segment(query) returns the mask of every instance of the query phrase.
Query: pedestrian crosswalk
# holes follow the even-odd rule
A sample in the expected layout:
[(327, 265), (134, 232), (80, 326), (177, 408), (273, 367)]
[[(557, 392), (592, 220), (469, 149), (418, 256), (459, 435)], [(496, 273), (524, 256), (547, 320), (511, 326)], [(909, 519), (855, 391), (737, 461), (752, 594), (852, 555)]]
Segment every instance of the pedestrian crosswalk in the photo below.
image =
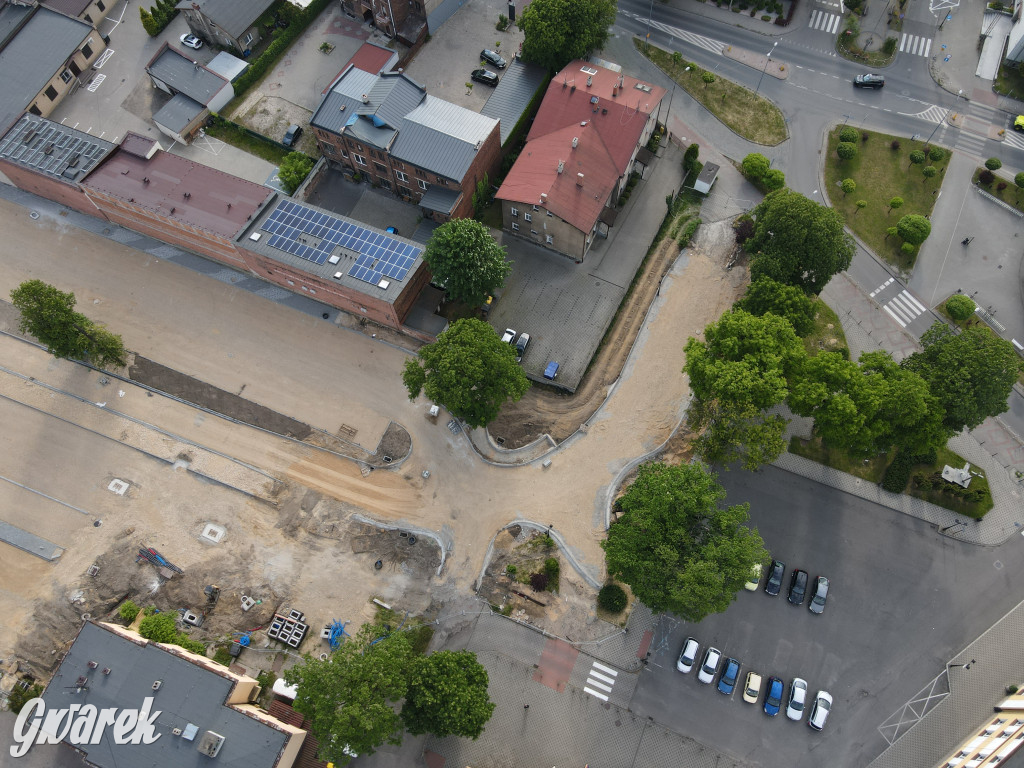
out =
[(900, 39), (899, 52), (914, 55), (919, 55), (925, 57), (929, 56), (932, 42), (931, 38), (903, 33)]
[(716, 54), (721, 54), (725, 44), (719, 41), (657, 21), (651, 21), (651, 26), (674, 37), (678, 38), (695, 46)]
[(835, 34), (838, 30), (842, 16), (815, 9), (812, 11), (809, 26), (811, 29), (825, 32), (829, 34)]
[(586, 684), (584, 687), (584, 691), (606, 702), (608, 699), (617, 676), (618, 672), (607, 666), (595, 661), (591, 667)]
[(917, 118), (928, 122), (939, 123), (943, 121), (946, 115), (952, 111), (947, 107), (933, 105), (922, 112), (910, 114), (911, 113), (897, 113), (899, 114)]
[(1012, 126), (1008, 126), (1004, 135), (1004, 144), (1019, 149), (1024, 149), (1024, 133), (1016, 132), (1013, 130)]
[(882, 291), (895, 281), (895, 278), (891, 277), (883, 283), (877, 288), (868, 295), (872, 298), (874, 298), (874, 296)]
[(884, 311), (890, 315), (900, 326), (904, 328), (916, 318), (928, 310), (908, 291), (904, 290), (883, 306)]

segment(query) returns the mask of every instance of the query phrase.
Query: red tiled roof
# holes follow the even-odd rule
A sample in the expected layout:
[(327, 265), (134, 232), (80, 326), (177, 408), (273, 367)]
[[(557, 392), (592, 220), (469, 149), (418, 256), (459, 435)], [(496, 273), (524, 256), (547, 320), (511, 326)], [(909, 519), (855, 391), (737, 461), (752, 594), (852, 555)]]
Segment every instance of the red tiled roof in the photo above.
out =
[(378, 74), (387, 64), (395, 53), (390, 50), (365, 41), (343, 68), (342, 71), (350, 65), (356, 68), (371, 74)]
[(317, 759), (318, 742), (311, 732), (309, 723), (304, 716), (287, 703), (279, 699), (274, 699), (268, 707), (267, 712), (273, 717), (292, 726), (301, 728), (307, 732), (301, 748), (291, 768), (326, 768), (327, 763)]
[[(118, 149), (111, 153), (107, 160), (87, 176), (81, 183), (87, 190), (94, 190), (222, 237), (233, 238), (274, 191), (266, 187), (172, 154), (159, 150), (149, 159)], [(135, 144), (139, 138), (129, 133), (123, 141), (128, 145)]]

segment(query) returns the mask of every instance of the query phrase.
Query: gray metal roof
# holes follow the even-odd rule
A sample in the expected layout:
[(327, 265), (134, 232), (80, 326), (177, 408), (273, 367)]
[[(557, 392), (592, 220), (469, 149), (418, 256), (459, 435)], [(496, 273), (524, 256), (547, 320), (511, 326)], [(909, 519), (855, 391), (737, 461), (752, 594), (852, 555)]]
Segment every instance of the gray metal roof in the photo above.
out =
[[(273, 768), (287, 742), (287, 734), (224, 704), (234, 684), (231, 680), (149, 643), (144, 647), (103, 627), (86, 622), (42, 696), (48, 709), (66, 708), (72, 704), (121, 709), (140, 709), (146, 697), (153, 697), (154, 733), (161, 735), (153, 744), (114, 744), (113, 729), (108, 726), (99, 744), (77, 745), (90, 764), (103, 768), (118, 768), (129, 765), (143, 765), (158, 768)], [(207, 730), (224, 736), (223, 745), (214, 761), (196, 749)], [(191, 741), (185, 738), (190, 724), (198, 728)], [(176, 728), (184, 732), (181, 736), (171, 733)], [(158, 690), (153, 691), (154, 682), (161, 681)]]
[(369, 93), (378, 75), (350, 67), (337, 81), (322, 99), (311, 120), (309, 125), (340, 134), (345, 125), (361, 104), (360, 96)]
[(504, 145), (513, 129), (529, 105), (533, 97), (546, 83), (546, 71), (536, 65), (527, 63), (516, 57), (508, 65), (499, 82), (481, 110), (482, 115), (495, 118), (500, 121), (500, 142)]
[(424, 193), (418, 204), (424, 208), (446, 214), (451, 214), (463, 193), (459, 190), (449, 190), (439, 186), (431, 185), (428, 190)]
[(177, 4), (176, 8), (182, 10), (192, 8), (193, 4), (198, 5), (202, 13), (224, 30), (233, 38), (239, 38), (276, 0), (184, 0)]
[(54, 75), (63, 69), (65, 63), (91, 33), (95, 35), (96, 44), (100, 45), (99, 36), (91, 26), (81, 21), (67, 17), (43, 7), (38, 7), (33, 15), (0, 52), (0, 113), (0, 130), (6, 128), (26, 109)]
[(223, 77), (228, 81), (233, 83), (249, 66), (247, 62), (225, 51), (221, 51), (206, 65), (207, 69)]
[(472, 163), (481, 143), (498, 127), (498, 121), (435, 97), (427, 96), (421, 105), (407, 115), (391, 151), (392, 156), (450, 179), (461, 181)]
[(426, 96), (426, 89), (403, 74), (397, 73), (380, 73), (368, 94), (368, 103), (360, 103), (357, 111), (360, 116), (368, 116), (383, 122), (394, 129), (402, 129), (402, 119), (423, 102)]
[(5, 45), (8, 39), (17, 29), (25, 17), (32, 12), (31, 6), (17, 6), (4, 3), (0, 5), (0, 50)]
[(34, 171), (71, 183), (84, 176), (115, 148), (114, 144), (52, 121), (26, 113), (15, 124), (0, 140), (0, 157)]
[(206, 107), (187, 96), (179, 93), (172, 97), (153, 117), (154, 122), (176, 133), (181, 133)]
[(164, 83), (174, 92), (184, 94), (204, 106), (227, 84), (227, 80), (196, 63), (181, 52), (169, 47), (163, 47), (145, 68), (152, 77)]

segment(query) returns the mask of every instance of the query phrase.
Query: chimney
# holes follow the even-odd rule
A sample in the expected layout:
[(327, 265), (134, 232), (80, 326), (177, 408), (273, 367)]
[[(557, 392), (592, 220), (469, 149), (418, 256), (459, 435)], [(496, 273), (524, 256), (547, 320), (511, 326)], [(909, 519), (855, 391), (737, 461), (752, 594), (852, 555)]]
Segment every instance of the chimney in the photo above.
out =
[(592, 76), (588, 75), (587, 80), (587, 86), (588, 88), (592, 86), (592, 82), (593, 80)]
[(557, 170), (558, 174), (562, 174), (564, 170), (564, 161), (560, 160), (559, 160), (558, 164), (558, 168)]
[(583, 185), (584, 175), (584, 174), (580, 172), (580, 173), (577, 174), (577, 179), (576, 186), (582, 188)]
[(572, 145), (572, 148), (576, 148), (578, 145), (578, 137), (573, 137), (571, 145)]
[(545, 204), (547, 200), (548, 195), (545, 193), (541, 193), (540, 198), (540, 202), (541, 204)]
[(362, 103), (367, 104), (369, 103), (369, 99), (367, 94), (362, 94), (361, 99)]

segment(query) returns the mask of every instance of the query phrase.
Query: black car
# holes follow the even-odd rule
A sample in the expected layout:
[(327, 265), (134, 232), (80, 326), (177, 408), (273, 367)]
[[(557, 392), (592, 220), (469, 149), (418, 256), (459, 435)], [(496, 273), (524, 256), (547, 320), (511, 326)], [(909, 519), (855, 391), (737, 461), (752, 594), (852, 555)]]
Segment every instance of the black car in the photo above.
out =
[(809, 577), (806, 571), (795, 569), (792, 573), (790, 589), (789, 590), (788, 602), (795, 605), (802, 605), (805, 597)]
[(767, 580), (765, 584), (764, 591), (769, 595), (775, 596), (780, 593), (782, 581), (785, 569), (785, 563), (773, 559), (770, 565)]
[(292, 147), (296, 145), (300, 138), (304, 130), (297, 124), (290, 125), (285, 134), (282, 143), (287, 147)]
[(471, 76), (472, 80), (491, 86), (497, 86), (499, 79), (496, 74), (485, 69), (477, 69), (472, 71)]
[(884, 87), (885, 83), (885, 80), (883, 76), (875, 74), (865, 74), (856, 76), (853, 82), (855, 87), (864, 88), (872, 88), (876, 89)]
[(507, 65), (506, 60), (499, 55), (496, 51), (485, 49), (481, 51), (480, 56), (481, 60), (487, 62), (500, 69), (504, 69)]

